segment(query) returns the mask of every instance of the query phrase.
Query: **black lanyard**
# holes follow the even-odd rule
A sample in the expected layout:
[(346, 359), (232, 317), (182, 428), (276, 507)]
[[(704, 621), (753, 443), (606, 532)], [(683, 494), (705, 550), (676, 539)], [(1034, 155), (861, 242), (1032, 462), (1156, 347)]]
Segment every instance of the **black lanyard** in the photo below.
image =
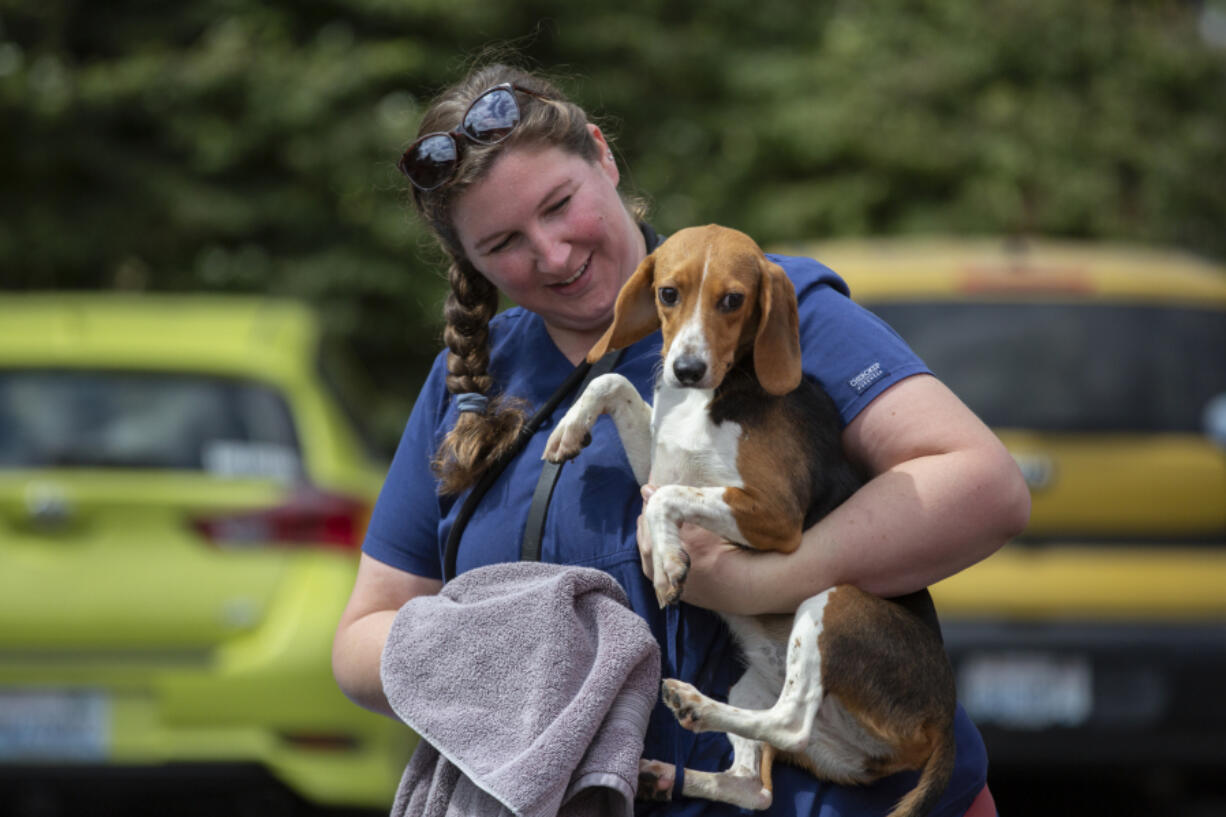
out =
[[(581, 392), (593, 378), (613, 369), (620, 355), (618, 350), (607, 354), (593, 365), (585, 361), (578, 366), (521, 429), (514, 445), (496, 462), (485, 471), (465, 500), (449, 533), (444, 552), (443, 577), (445, 581), (456, 576), (456, 563), (460, 539), (478, 504), (512, 459), (520, 453), (543, 423), (572, 391)], [(545, 462), (535, 490), (521, 547), (521, 559), (534, 561), (539, 560), (542, 533), (550, 499), (563, 464)]]

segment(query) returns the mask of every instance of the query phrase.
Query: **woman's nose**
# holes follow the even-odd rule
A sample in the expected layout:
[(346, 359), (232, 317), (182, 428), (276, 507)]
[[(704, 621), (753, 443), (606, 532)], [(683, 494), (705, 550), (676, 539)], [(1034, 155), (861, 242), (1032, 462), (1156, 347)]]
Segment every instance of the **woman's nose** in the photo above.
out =
[(550, 231), (541, 230), (533, 238), (533, 246), (537, 266), (540, 271), (550, 273), (566, 272), (570, 257), (570, 247), (569, 243), (554, 235)]

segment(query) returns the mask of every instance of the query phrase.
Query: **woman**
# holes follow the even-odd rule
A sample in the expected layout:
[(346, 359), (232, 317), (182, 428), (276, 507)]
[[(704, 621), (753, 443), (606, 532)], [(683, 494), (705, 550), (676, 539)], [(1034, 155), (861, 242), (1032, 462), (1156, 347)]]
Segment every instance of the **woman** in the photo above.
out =
[[(340, 623), (333, 650), (334, 671), (343, 691), (362, 706), (392, 715), (378, 678), (380, 657), (393, 617), (406, 600), (441, 589), (443, 548), (464, 498), (485, 467), (513, 442), (527, 408), (543, 405), (611, 322), (616, 293), (659, 239), (618, 194), (619, 171), (604, 133), (542, 79), (499, 65), (475, 72), (439, 98), (423, 119), (420, 138), (400, 162), (413, 185), (414, 204), (451, 258), (445, 354), (439, 356), (412, 414), (370, 524), (354, 591)], [(738, 613), (791, 612), (805, 599), (836, 583), (852, 583), (885, 597), (913, 593), (989, 555), (1025, 525), (1029, 498), (1014, 462), (995, 436), (879, 321), (850, 302), (839, 277), (812, 260), (780, 258), (798, 290), (805, 368), (836, 398), (846, 424), (842, 438), (849, 456), (871, 479), (846, 503), (807, 532), (800, 550), (788, 555), (746, 552), (697, 529), (685, 531), (692, 562), (681, 605), (661, 612), (640, 566), (636, 528), (642, 502), (612, 424), (598, 423), (590, 446), (560, 473), (542, 537), (543, 560), (605, 569), (618, 580), (665, 648), (665, 677), (681, 677), (718, 697), (740, 672), (725, 628), (711, 609)], [(540, 454), (553, 423), (547, 421), (492, 485), (465, 527), (457, 555), (458, 570), (519, 558), (519, 540), (541, 467)], [(901, 775), (861, 789), (821, 783), (795, 769), (777, 768), (774, 814), (882, 814), (912, 782)], [(652, 717), (644, 756), (705, 769), (723, 769), (731, 761), (727, 741), (721, 734), (690, 735), (660, 706)], [(987, 761), (978, 734), (960, 710), (958, 767), (938, 814), (962, 814), (984, 785)], [(649, 396), (661, 344), (658, 332), (624, 351), (616, 367)], [(736, 814), (722, 804), (683, 800), (641, 807), (646, 814)], [(518, 305), (496, 318), (499, 292)]]

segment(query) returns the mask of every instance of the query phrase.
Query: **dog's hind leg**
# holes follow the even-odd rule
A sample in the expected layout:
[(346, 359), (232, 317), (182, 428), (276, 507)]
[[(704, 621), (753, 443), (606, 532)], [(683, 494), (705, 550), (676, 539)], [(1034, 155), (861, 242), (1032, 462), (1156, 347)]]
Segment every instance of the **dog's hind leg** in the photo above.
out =
[(808, 600), (797, 610), (788, 642), (784, 684), (777, 700), (769, 708), (753, 709), (712, 700), (687, 683), (671, 679), (664, 681), (661, 696), (683, 726), (694, 731), (722, 731), (765, 742), (785, 752), (803, 752), (808, 748), (815, 722), (823, 697), (820, 648), (818, 643), (826, 601), (834, 590), (828, 590)]
[(770, 771), (774, 751), (771, 747), (760, 742), (730, 734), (729, 738), (734, 750), (733, 765), (725, 771), (717, 773), (704, 772), (686, 769), (682, 795), (729, 803), (744, 808), (759, 810), (769, 808), (773, 799)]
[[(728, 735), (734, 751), (733, 765), (725, 771), (716, 773), (689, 769), (685, 770), (682, 794), (687, 797), (699, 798), (732, 804), (742, 808), (761, 810), (769, 807), (773, 799), (770, 773), (774, 751), (770, 746), (735, 735)], [(654, 800), (669, 800), (675, 776), (675, 767), (663, 762), (642, 760), (640, 765), (638, 798)]]
[[(773, 798), (772, 769), (775, 750), (772, 746), (737, 734), (728, 734), (733, 750), (733, 762), (724, 772), (716, 773), (686, 769), (683, 791), (685, 795), (735, 804), (741, 807), (761, 810), (769, 807)], [(777, 699), (779, 680), (751, 665), (729, 691), (728, 699), (733, 705), (750, 709), (766, 709)], [(666, 764), (651, 764), (656, 772), (664, 772), (665, 786), (649, 782), (644, 791), (668, 794), (673, 778), (672, 767)], [(755, 643), (765, 643), (759, 633)]]

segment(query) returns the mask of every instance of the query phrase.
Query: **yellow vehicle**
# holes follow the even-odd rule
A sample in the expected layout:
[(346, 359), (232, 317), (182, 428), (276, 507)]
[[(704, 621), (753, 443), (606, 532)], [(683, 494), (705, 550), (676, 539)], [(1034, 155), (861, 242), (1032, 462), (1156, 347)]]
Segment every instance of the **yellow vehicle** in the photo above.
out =
[(294, 303), (242, 297), (63, 295), (0, 296), (0, 780), (0, 792), (19, 799), (28, 785), (59, 792), (58, 781), (86, 775), (98, 783), (121, 778), (130, 790), (148, 791), (151, 780), (183, 780), (182, 792), (198, 795), (211, 774), (209, 786), (318, 806), (387, 808), (412, 747), (405, 727), (359, 709), (340, 694), (330, 671), (331, 637), (353, 581), (361, 536), (385, 469), (364, 445), (321, 374), (319, 328), (311, 311)]
[(965, 705), (982, 728), (995, 769), (1012, 764), (1218, 765), (1226, 761), (1226, 706), (1215, 691), (1226, 676), (1226, 270), (1181, 254), (1142, 248), (1033, 241), (1011, 244), (989, 241), (899, 239), (830, 243), (780, 249), (813, 256), (845, 276), (854, 297), (894, 327), (941, 378), (999, 433), (1023, 469), (1032, 491), (1032, 517), (1026, 533), (989, 559), (933, 588)]

